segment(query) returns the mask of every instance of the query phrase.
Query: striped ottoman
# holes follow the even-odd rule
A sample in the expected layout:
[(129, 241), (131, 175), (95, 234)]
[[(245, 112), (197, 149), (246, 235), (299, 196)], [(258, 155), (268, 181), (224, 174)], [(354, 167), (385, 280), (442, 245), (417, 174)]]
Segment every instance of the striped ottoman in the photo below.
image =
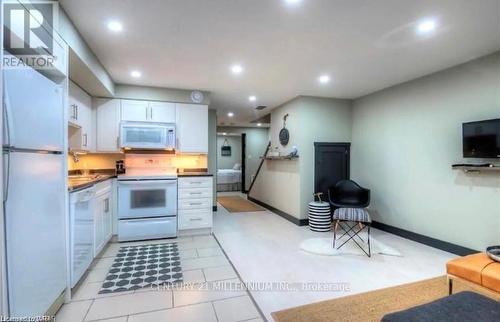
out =
[(339, 208), (334, 211), (333, 218), (333, 220), (347, 221), (365, 223), (371, 223), (371, 218), (367, 210), (366, 210), (362, 208)]
[(326, 232), (330, 231), (332, 226), (331, 217), (330, 204), (326, 202), (315, 202), (309, 202), (309, 226), (311, 231), (320, 232)]

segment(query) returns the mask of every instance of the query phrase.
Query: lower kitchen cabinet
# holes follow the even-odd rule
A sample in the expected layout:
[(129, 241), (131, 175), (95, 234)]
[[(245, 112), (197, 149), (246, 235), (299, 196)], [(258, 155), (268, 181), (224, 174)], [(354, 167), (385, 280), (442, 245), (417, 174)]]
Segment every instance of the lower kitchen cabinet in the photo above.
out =
[(114, 213), (112, 200), (114, 200), (113, 193), (113, 180), (110, 179), (81, 190), (74, 191), (69, 193), (70, 225), (70, 276), (72, 289), (78, 283), (95, 258), (104, 248), (112, 236), (113, 226), (113, 218), (112, 214)]
[(197, 176), (193, 177), (178, 177), (178, 229), (179, 235), (189, 235), (210, 233), (213, 225), (213, 209), (212, 211), (213, 198), (212, 177), (206, 176)]
[(110, 179), (96, 185), (94, 220), (94, 257), (98, 255), (103, 249), (111, 238), (112, 236), (112, 196), (112, 183)]

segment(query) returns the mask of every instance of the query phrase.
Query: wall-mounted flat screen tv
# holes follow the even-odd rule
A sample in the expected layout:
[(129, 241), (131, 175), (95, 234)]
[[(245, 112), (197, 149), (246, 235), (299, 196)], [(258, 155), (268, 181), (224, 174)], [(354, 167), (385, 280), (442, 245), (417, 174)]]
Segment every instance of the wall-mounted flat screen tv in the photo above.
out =
[(466, 158), (500, 158), (500, 118), (498, 119), (486, 120), (482, 121), (463, 123), (462, 129), (463, 135), (463, 156)]

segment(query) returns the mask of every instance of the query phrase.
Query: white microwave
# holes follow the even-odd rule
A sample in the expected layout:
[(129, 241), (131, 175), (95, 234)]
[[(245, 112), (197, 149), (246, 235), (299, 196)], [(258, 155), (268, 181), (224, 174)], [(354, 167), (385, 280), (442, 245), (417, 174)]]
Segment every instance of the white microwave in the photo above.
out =
[(174, 150), (176, 146), (176, 131), (175, 124), (165, 123), (135, 122), (128, 122), (122, 121), (120, 124), (120, 147), (124, 149), (151, 149)]

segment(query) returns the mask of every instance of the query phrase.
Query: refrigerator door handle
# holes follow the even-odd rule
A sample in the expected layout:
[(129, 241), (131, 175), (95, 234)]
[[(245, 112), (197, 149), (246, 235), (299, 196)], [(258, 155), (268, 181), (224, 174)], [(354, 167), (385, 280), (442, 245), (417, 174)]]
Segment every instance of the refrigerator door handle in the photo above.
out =
[(8, 197), (9, 190), (10, 176), (10, 152), (8, 151), (4, 151), (3, 154), (3, 168), (4, 166), (3, 177), (4, 182), (3, 186), (4, 188), (3, 195), (3, 200), (4, 204), (7, 201)]
[(10, 147), (11, 145), (13, 133), (12, 132), (12, 128), (9, 115), (11, 114), (10, 111), (10, 107), (8, 93), (5, 88), (5, 86), (3, 90), (4, 92), (4, 111), (5, 129), (6, 141), (6, 145)]

